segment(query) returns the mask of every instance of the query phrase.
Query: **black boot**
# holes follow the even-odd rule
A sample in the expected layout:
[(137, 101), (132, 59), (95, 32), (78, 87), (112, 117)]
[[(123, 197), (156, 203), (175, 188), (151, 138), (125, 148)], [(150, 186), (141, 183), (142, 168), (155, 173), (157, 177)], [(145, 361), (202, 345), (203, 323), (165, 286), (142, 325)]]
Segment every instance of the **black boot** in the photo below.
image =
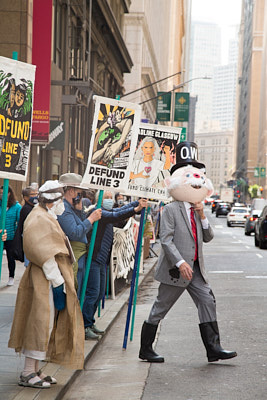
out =
[(159, 363), (164, 362), (164, 358), (160, 356), (153, 350), (152, 345), (155, 339), (156, 334), (158, 325), (153, 325), (145, 321), (143, 324), (141, 334), (141, 346), (139, 354), (139, 358), (143, 360), (147, 360), (149, 362)]
[(207, 352), (207, 357), (209, 362), (213, 362), (215, 361), (229, 359), (237, 356), (237, 353), (234, 351), (227, 351), (222, 348), (220, 344), (220, 339), (218, 326), (217, 321), (208, 322), (199, 324), (201, 336), (205, 347)]

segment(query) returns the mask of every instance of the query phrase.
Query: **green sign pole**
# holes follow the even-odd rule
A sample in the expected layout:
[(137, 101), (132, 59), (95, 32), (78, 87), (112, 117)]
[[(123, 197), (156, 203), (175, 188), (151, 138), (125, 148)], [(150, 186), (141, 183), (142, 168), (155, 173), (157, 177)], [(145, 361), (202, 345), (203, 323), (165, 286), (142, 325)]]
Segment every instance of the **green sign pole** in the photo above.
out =
[[(5, 228), (6, 217), (6, 213), (8, 196), (9, 179), (4, 179), (3, 186), (2, 204), (1, 207), (1, 215), (0, 228), (3, 232)], [(3, 254), (4, 242), (0, 239), (0, 281), (1, 279), (2, 264)], [(12, 59), (14, 60), (18, 60), (18, 52), (14, 51), (12, 54)], [(2, 232), (1, 235), (2, 237)]]
[[(89, 248), (86, 265), (85, 274), (83, 281), (82, 290), (81, 289), (80, 303), (81, 309), (82, 311), (83, 307), (85, 296), (87, 285), (90, 270), (93, 253), (96, 236), (98, 225), (98, 221), (95, 221), (93, 224), (92, 236), (91, 237)], [(97, 204), (97, 208), (101, 208), (102, 200), (104, 192), (103, 190), (100, 190), (99, 196)]]
[[(141, 253), (142, 253), (141, 248), (138, 254), (138, 258), (136, 274), (135, 289), (134, 293), (133, 306), (132, 317), (131, 324), (130, 337), (130, 341), (134, 340), (133, 339), (134, 326), (135, 318), (135, 314), (137, 298), (138, 289), (139, 273), (140, 269)], [(150, 207), (149, 206), (145, 213), (145, 216), (143, 225), (140, 227), (141, 231), (141, 243), (142, 243), (144, 231), (144, 228), (146, 223), (147, 215), (148, 215), (150, 211)]]

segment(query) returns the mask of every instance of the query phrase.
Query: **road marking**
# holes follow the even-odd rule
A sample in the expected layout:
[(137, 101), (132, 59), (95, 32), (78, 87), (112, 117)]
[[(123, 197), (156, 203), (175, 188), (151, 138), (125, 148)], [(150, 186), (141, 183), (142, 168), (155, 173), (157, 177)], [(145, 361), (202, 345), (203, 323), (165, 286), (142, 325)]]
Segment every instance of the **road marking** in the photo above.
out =
[(246, 278), (251, 279), (267, 279), (267, 276), (246, 276)]
[(250, 247), (248, 246), (244, 246), (248, 249), (250, 249)]
[(233, 236), (233, 239), (236, 239), (236, 236)]
[(215, 225), (215, 228), (220, 229), (224, 228), (223, 227), (223, 225)]
[(244, 272), (245, 271), (209, 271), (209, 273), (220, 274), (228, 274), (226, 273), (233, 274), (237, 274), (241, 273), (240, 274)]
[(237, 244), (244, 243), (240, 240), (233, 242), (231, 243), (233, 244)]
[(264, 257), (260, 254), (256, 253), (256, 254), (259, 258), (263, 258)]

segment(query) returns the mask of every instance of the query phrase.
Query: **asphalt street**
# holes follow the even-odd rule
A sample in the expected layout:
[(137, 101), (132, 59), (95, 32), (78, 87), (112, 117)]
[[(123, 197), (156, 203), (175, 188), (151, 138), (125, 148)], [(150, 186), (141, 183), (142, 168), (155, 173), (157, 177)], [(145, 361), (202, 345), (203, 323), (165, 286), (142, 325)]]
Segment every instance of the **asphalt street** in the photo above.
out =
[(267, 250), (261, 250), (254, 245), (254, 237), (245, 236), (243, 227), (226, 227), (226, 217), (216, 218), (207, 207), (206, 212), (215, 232), (215, 237), (212, 242), (204, 245), (205, 261), (210, 283), (217, 300), (217, 313), (222, 345), (226, 350), (236, 350), (239, 357), (226, 361), (208, 363), (199, 332), (197, 312), (189, 295), (185, 292), (162, 322), (158, 333), (157, 352), (165, 356), (165, 364), (150, 364), (139, 360), (138, 355), (141, 324), (148, 314), (157, 292), (158, 283), (153, 280), (153, 274), (149, 276), (146, 282), (139, 291), (133, 340), (129, 342), (126, 351), (122, 350), (126, 311), (122, 312), (94, 354), (87, 363), (85, 368), (65, 394), (64, 400), (116, 400), (155, 400), (159, 399), (170, 400), (267, 400), (267, 394), (267, 335), (266, 331), (267, 323)]

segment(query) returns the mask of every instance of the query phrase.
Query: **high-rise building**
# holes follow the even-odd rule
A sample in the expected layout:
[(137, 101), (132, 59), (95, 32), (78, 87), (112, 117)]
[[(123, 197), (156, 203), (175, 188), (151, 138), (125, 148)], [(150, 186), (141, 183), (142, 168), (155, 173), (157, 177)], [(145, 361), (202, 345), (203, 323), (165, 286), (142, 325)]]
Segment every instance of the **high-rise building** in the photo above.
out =
[(265, 0), (243, 0), (242, 9), (240, 52), (239, 68), (238, 73), (239, 88), (238, 107), (238, 117), (236, 133), (236, 164), (234, 176), (239, 180), (245, 180), (249, 185), (260, 184), (260, 177), (255, 175), (255, 168), (265, 167), (266, 162), (262, 156), (263, 165), (259, 165), (260, 162), (259, 155), (264, 145), (263, 139), (267, 133), (263, 133), (265, 129), (266, 109), (263, 110), (264, 100), (266, 95), (263, 91), (265, 86), (266, 73), (265, 72), (266, 65), (263, 58), (264, 50), (263, 44), (264, 38), (264, 19), (266, 4)]
[(190, 91), (192, 95), (198, 95), (198, 101), (196, 107), (196, 114), (195, 118), (196, 126), (196, 132), (202, 126), (205, 121), (212, 119), (212, 105), (213, 83), (213, 79), (208, 80), (200, 79), (196, 79), (206, 76), (212, 77), (214, 68), (216, 65), (220, 65), (221, 61), (221, 33), (218, 25), (204, 22), (200, 22), (192, 21), (191, 37), (190, 58), (190, 79), (193, 79), (190, 85)]
[(212, 115), (212, 119), (219, 121), (221, 130), (233, 129), (235, 121), (236, 97), (237, 75), (237, 63), (229, 63), (231, 64), (222, 65), (214, 67), (213, 84), (213, 94)]
[(206, 168), (207, 177), (211, 179), (216, 193), (219, 193), (221, 188), (227, 185), (227, 181), (230, 180), (233, 170), (233, 131), (220, 131), (215, 131), (202, 133), (198, 133), (195, 138), (196, 142), (198, 145), (198, 159), (205, 164)]

